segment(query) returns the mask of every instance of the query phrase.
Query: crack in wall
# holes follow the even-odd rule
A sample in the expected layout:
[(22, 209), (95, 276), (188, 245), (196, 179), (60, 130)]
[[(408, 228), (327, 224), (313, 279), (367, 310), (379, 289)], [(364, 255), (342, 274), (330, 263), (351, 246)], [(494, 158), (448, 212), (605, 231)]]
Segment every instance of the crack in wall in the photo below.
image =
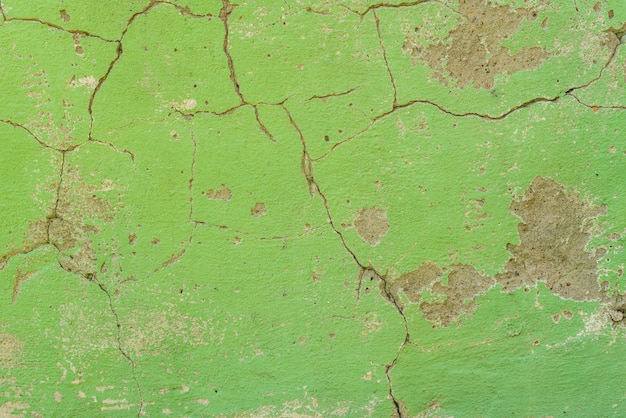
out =
[(376, 13), (374, 8), (372, 12), (375, 20), (375, 23), (378, 40), (381, 48), (384, 61), (387, 72), (393, 89), (393, 96), (392, 109), (398, 106), (397, 92), (397, 88), (395, 80), (388, 61), (386, 49), (383, 42), (382, 37), (380, 26), (380, 20)]
[(626, 109), (626, 105), (604, 105), (590, 104), (583, 101), (572, 92), (568, 92), (567, 95), (571, 97), (575, 100), (581, 105), (587, 108), (591, 109), (595, 112), (601, 109), (608, 110), (622, 110)]
[(334, 232), (339, 238), (344, 248), (358, 267), (360, 271), (357, 289), (357, 304), (360, 297), (361, 287), (363, 280), (366, 275), (372, 280), (376, 279), (379, 281), (381, 289), (385, 292), (387, 299), (394, 307), (401, 317), (404, 325), (405, 331), (404, 339), (399, 348), (397, 355), (391, 363), (385, 366), (385, 372), (389, 385), (389, 396), (399, 417), (403, 416), (400, 409), (400, 406), (393, 392), (391, 381), (390, 373), (396, 363), (401, 351), (407, 342), (410, 341), (408, 322), (404, 314), (403, 310), (397, 302), (394, 295), (390, 291), (389, 284), (386, 278), (378, 273), (372, 265), (361, 262), (355, 252), (349, 247), (343, 234), (337, 227), (332, 216), (328, 200), (315, 179), (313, 169), (313, 161), (309, 154), (305, 138), (300, 128), (287, 107), (284, 105), (281, 106), (288, 118), (290, 123), (298, 134), (302, 147), (301, 170), (307, 182), (309, 188), (309, 192), (312, 197), (315, 195), (319, 196), (324, 206), (328, 223)]
[[(123, 348), (121, 337), (121, 323), (112, 303), (111, 295), (103, 284), (98, 281), (95, 271), (95, 261), (89, 253), (91, 248), (88, 237), (82, 243), (78, 243), (79, 249), (77, 253), (63, 258), (69, 249), (67, 245), (76, 238), (68, 238), (63, 236), (85, 228), (66, 218), (63, 212), (73, 205), (69, 200), (73, 196), (65, 191), (64, 182), (68, 170), (67, 154), (79, 148), (79, 146), (64, 150), (59, 150), (37, 141), (46, 148), (53, 149), (61, 154), (61, 160), (58, 177), (56, 183), (54, 204), (50, 212), (39, 226), (43, 228), (43, 236), (35, 234), (33, 242), (22, 247), (11, 251), (0, 257), (0, 271), (4, 268), (11, 258), (17, 255), (25, 255), (47, 245), (54, 247), (57, 253), (57, 263), (62, 270), (96, 284), (108, 297), (110, 307), (116, 321), (117, 333), (117, 347), (122, 356), (131, 364), (132, 376), (138, 391), (140, 402), (138, 416), (143, 414), (144, 403), (142, 391), (135, 373), (136, 364)], [(29, 278), (31, 274), (22, 274), (19, 268), (13, 287), (12, 302), (14, 303), (18, 297), (21, 284)], [(4, 122), (14, 127), (23, 129), (36, 139), (35, 135), (26, 128), (11, 122)], [(89, 261), (83, 261), (84, 256)], [(60, 208), (68, 206), (64, 210)]]
[(352, 13), (359, 15), (362, 18), (370, 12), (374, 12), (378, 9), (393, 8), (408, 8), (417, 6), (428, 3), (434, 3), (441, 4), (442, 6), (454, 11), (451, 7), (442, 1), (438, 0), (418, 0), (416, 1), (411, 1), (395, 3), (389, 3), (385, 2), (373, 4), (368, 6), (363, 12), (360, 12), (344, 5), (342, 5), (343, 7)]
[[(26, 254), (35, 250), (45, 245), (52, 245), (56, 250), (58, 255), (62, 256), (65, 252), (62, 243), (52, 236), (51, 229), (54, 222), (62, 222), (72, 224), (69, 220), (66, 220), (60, 212), (60, 208), (62, 204), (63, 184), (66, 171), (67, 159), (66, 155), (70, 150), (61, 151), (62, 159), (59, 175), (56, 187), (56, 196), (54, 206), (44, 222), (45, 233), (44, 237), (37, 240), (30, 246), (26, 247), (17, 251), (13, 251), (0, 257), (0, 271), (4, 268), (9, 260), (14, 256), (20, 254)], [(95, 284), (107, 295), (111, 311), (115, 318), (117, 331), (117, 348), (121, 355), (130, 363), (132, 370), (132, 377), (136, 385), (140, 401), (138, 416), (143, 414), (144, 404), (142, 390), (136, 377), (135, 370), (136, 364), (124, 349), (121, 339), (121, 329), (122, 325), (120, 321), (117, 313), (113, 306), (112, 298), (106, 287), (98, 279), (95, 271), (86, 270), (79, 264), (73, 267), (72, 263), (65, 263), (61, 257), (57, 258), (58, 266), (66, 272), (79, 277)], [(18, 267), (18, 274), (14, 283), (12, 300), (14, 303), (18, 295), (21, 283), (29, 278), (30, 274), (23, 275)]]
[(131, 366), (132, 378), (135, 384), (139, 398), (139, 409), (137, 413), (138, 418), (144, 414), (144, 408), (146, 404), (143, 397), (143, 392), (136, 375), (136, 363), (123, 347), (121, 334), (122, 324), (114, 307), (111, 295), (107, 288), (97, 280), (97, 276), (94, 276), (86, 279), (95, 283), (106, 295), (108, 299), (110, 309), (116, 321), (117, 337), (117, 348), (120, 353), (127, 361)]
[(272, 142), (276, 142), (276, 140), (263, 123), (260, 118), (258, 110), (258, 104), (253, 104), (247, 101), (241, 91), (237, 77), (233, 59), (229, 51), (230, 45), (229, 39), (230, 35), (230, 29), (228, 23), (231, 14), (238, 5), (230, 3), (230, 0), (222, 0), (223, 7), (220, 9), (219, 17), (223, 24), (225, 32), (223, 43), (223, 51), (226, 57), (230, 75), (230, 79), (236, 94), (239, 98), (241, 104), (237, 107), (244, 106), (251, 106), (254, 110), (255, 118), (261, 132)]
[[(275, 143), (275, 139), (261, 120), (258, 108), (259, 104), (264, 104), (281, 107), (298, 135), (303, 149), (301, 157), (301, 171), (307, 182), (310, 195), (320, 197), (326, 212), (328, 224), (339, 238), (343, 246), (360, 270), (356, 304), (360, 300), (362, 283), (366, 279), (378, 281), (384, 298), (393, 305), (396, 311), (402, 316), (405, 326), (405, 338), (392, 362), (385, 366), (385, 373), (389, 387), (389, 396), (394, 406), (396, 416), (401, 417), (408, 415), (402, 403), (394, 394), (391, 374), (406, 344), (412, 344), (409, 333), (408, 324), (403, 307), (397, 299), (389, 278), (377, 272), (372, 265), (363, 263), (349, 246), (343, 234), (336, 225), (332, 216), (329, 203), (317, 182), (314, 175), (314, 164), (327, 156), (337, 147), (354, 139), (368, 131), (378, 122), (398, 110), (421, 104), (433, 106), (445, 113), (457, 117), (476, 117), (487, 120), (502, 120), (515, 111), (543, 102), (553, 103), (558, 101), (564, 96), (535, 98), (514, 107), (499, 115), (482, 114), (475, 112), (455, 113), (432, 101), (416, 99), (402, 104), (398, 104), (395, 80), (390, 68), (380, 29), (380, 21), (376, 13), (377, 8), (390, 7), (410, 7), (431, 2), (430, 0), (395, 4), (381, 3), (369, 6), (364, 13), (353, 12), (363, 16), (371, 11), (375, 19), (378, 39), (394, 94), (392, 109), (372, 118), (369, 126), (346, 140), (336, 144), (324, 155), (316, 159), (310, 157), (304, 135), (285, 104), (288, 98), (279, 103), (263, 103), (251, 104), (245, 100), (237, 80), (234, 63), (229, 51), (229, 34), (228, 19), (236, 6), (228, 0), (223, 0), (223, 5), (219, 18), (224, 23), (225, 33), (223, 47), (229, 67), (231, 81), (241, 103), (234, 107), (223, 112), (200, 111), (186, 114), (179, 109), (173, 109), (187, 119), (198, 113), (209, 113), (219, 116), (232, 113), (242, 106), (252, 106), (260, 131)], [(147, 7), (130, 18), (119, 40), (101, 40), (117, 43), (116, 56), (111, 62), (104, 76), (99, 79), (96, 87), (90, 97), (88, 108), (90, 119), (88, 140), (108, 146), (117, 152), (129, 155), (134, 163), (135, 155), (130, 151), (117, 149), (113, 144), (92, 138), (92, 130), (95, 117), (92, 107), (97, 94), (119, 60), (123, 53), (122, 41), (132, 23), (138, 16), (146, 13), (159, 4), (167, 4), (175, 7), (183, 14), (200, 18), (210, 18), (215, 16), (209, 15), (194, 15), (188, 8), (161, 1), (151, 1)], [(56, 190), (56, 200), (52, 212), (46, 219), (46, 241), (39, 242), (35, 248), (21, 250), (29, 252), (42, 245), (52, 244), (60, 254), (64, 252), (51, 236), (50, 231), (52, 222), (57, 219), (63, 220), (58, 211), (66, 166), (66, 153), (79, 149), (82, 144), (65, 149), (57, 149), (44, 143), (26, 127), (7, 120), (0, 120), (0, 123), (4, 123), (25, 131), (41, 145), (59, 152), (62, 159), (60, 172)], [(135, 373), (137, 365), (123, 347), (121, 331), (122, 325), (113, 304), (112, 297), (106, 286), (99, 282), (95, 273), (72, 270), (60, 263), (62, 269), (93, 282), (107, 295), (110, 309), (116, 320), (118, 350), (131, 365), (140, 400), (139, 416), (143, 414), (144, 403), (142, 391)], [(189, 219), (193, 224), (189, 238), (181, 252), (174, 255), (152, 274), (172, 264), (181, 258), (192, 244), (194, 232), (199, 225), (233, 230), (221, 225), (209, 225), (194, 219), (193, 192), (195, 173), (197, 143), (192, 130), (193, 152), (191, 166), (191, 176), (189, 180)], [(586, 87), (601, 77), (603, 72), (615, 55), (617, 46), (609, 60), (601, 70), (597, 78), (584, 85), (569, 89), (565, 94), (573, 97), (582, 105), (592, 108), (624, 108), (624, 106), (593, 106), (582, 102), (573, 94), (574, 90)], [(7, 19), (0, 0), (0, 11), (3, 21), (18, 20), (36, 21), (56, 29), (83, 36), (99, 37), (79, 30), (68, 31), (58, 26), (34, 19)], [(321, 100), (350, 94), (360, 87), (356, 87), (346, 91), (324, 95), (315, 95), (306, 100)], [(282, 237), (255, 238), (259, 240), (280, 240), (303, 237), (311, 232), (306, 231), (299, 235)], [(24, 275), (20, 272), (14, 286), (14, 294), (21, 281), (28, 279), (28, 274)], [(0, 271), (12, 256), (5, 255), (0, 260)]]

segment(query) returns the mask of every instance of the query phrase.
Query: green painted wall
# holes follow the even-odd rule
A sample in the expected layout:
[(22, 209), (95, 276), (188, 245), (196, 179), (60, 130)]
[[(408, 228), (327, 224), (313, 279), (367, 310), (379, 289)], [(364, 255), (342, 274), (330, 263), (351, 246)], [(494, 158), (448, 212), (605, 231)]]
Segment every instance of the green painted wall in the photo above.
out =
[(0, 416), (174, 416), (207, 417), (622, 416), (626, 415), (624, 310), (626, 218), (626, 4), (621, 0), (452, 0), (374, 3), (366, 0), (279, 1), (155, 0), (1, 0), (0, 17)]

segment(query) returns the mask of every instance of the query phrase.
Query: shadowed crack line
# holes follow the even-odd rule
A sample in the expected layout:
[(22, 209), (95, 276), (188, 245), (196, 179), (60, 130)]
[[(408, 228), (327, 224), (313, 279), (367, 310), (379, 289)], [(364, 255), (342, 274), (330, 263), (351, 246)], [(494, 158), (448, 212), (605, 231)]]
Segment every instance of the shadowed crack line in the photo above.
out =
[(304, 101), (304, 102), (308, 102), (314, 100), (321, 100), (323, 101), (329, 98), (345, 96), (350, 94), (354, 92), (360, 88), (359, 86), (352, 88), (343, 92), (333, 93), (322, 95), (316, 95), (312, 96)]
[(115, 319), (117, 332), (117, 348), (120, 353), (128, 362), (131, 366), (132, 378), (135, 383), (138, 392), (139, 400), (139, 409), (136, 415), (139, 417), (143, 415), (143, 410), (145, 406), (142, 389), (136, 376), (136, 364), (130, 355), (123, 348), (121, 331), (122, 327), (118, 314), (113, 305), (111, 294), (105, 286), (97, 280), (97, 276), (95, 274), (91, 277), (84, 277), (88, 280), (96, 284), (107, 296), (110, 310)]
[(605, 110), (622, 110), (626, 109), (626, 105), (597, 105), (589, 104), (583, 101), (571, 92), (566, 93), (566, 95), (575, 99), (579, 104), (585, 107), (592, 109), (594, 112), (600, 110), (600, 109)]
[[(33, 243), (21, 249), (14, 250), (0, 257), (0, 271), (4, 268), (9, 259), (18, 254), (27, 254), (45, 245), (52, 245), (56, 250), (58, 255), (64, 254), (64, 250), (60, 247), (59, 242), (51, 237), (50, 228), (54, 220), (60, 220), (71, 224), (68, 220), (64, 220), (58, 213), (59, 207), (62, 197), (61, 193), (67, 161), (66, 156), (69, 150), (61, 151), (62, 157), (58, 180), (56, 187), (56, 195), (55, 202), (50, 214), (46, 218), (46, 234), (45, 239)], [(144, 404), (142, 391), (135, 373), (135, 363), (129, 355), (123, 348), (121, 340), (121, 324), (118, 316), (113, 306), (111, 295), (103, 284), (99, 282), (95, 273), (77, 271), (61, 262), (61, 258), (57, 258), (57, 263), (62, 270), (96, 284), (107, 295), (109, 302), (109, 306), (116, 320), (117, 334), (117, 347), (122, 356), (131, 364), (132, 370), (132, 377), (136, 385), (139, 396), (140, 404), (138, 416), (142, 416)], [(25, 280), (29, 277), (21, 277), (19, 273), (14, 286), (13, 297), (13, 303), (17, 296), (16, 292), (19, 288), (20, 282)]]
[(369, 5), (362, 13), (347, 6), (343, 5), (341, 6), (343, 7), (352, 13), (359, 15), (362, 18), (371, 11), (373, 12), (378, 9), (389, 8), (406, 8), (418, 6), (427, 3), (437, 3), (457, 13), (459, 13), (448, 5), (443, 2), (439, 0), (419, 0), (415, 1), (396, 3), (380, 3)]
[(516, 106), (501, 114), (494, 116), (472, 112), (458, 113), (450, 111), (438, 104), (432, 101), (423, 99), (417, 99), (395, 106), (390, 110), (383, 113), (371, 119), (370, 124), (366, 127), (345, 140), (333, 144), (327, 152), (312, 160), (316, 162), (320, 161), (327, 157), (337, 148), (348, 143), (367, 132), (380, 121), (399, 110), (411, 107), (420, 104), (432, 106), (444, 113), (454, 117), (474, 117), (486, 120), (496, 121), (504, 119), (513, 113), (537, 103), (552, 103), (561, 100), (563, 96), (558, 96), (551, 98), (540, 97), (534, 98)]
[[(182, 14), (198, 18), (210, 18), (214, 16), (210, 15), (196, 15), (186, 11), (186, 8), (180, 6), (169, 2), (153, 0), (143, 9), (133, 14), (127, 22), (118, 40), (111, 41), (117, 43), (116, 55), (110, 63), (105, 73), (98, 81), (90, 97), (88, 105), (88, 112), (90, 119), (88, 134), (88, 140), (95, 141), (93, 137), (94, 114), (93, 107), (96, 96), (111, 73), (117, 63), (121, 58), (123, 54), (123, 41), (131, 26), (139, 16), (145, 15), (154, 8), (160, 5), (168, 5), (173, 7), (180, 11)], [(134, 161), (134, 156), (130, 151), (124, 150), (121, 152), (127, 152)]]
[(309, 6), (306, 6), (304, 10), (309, 13), (327, 16), (330, 15), (332, 15), (332, 12), (328, 10), (320, 10), (314, 9)]
[(104, 42), (111, 43), (116, 43), (116, 40), (108, 39), (102, 36), (91, 33), (87, 31), (76, 29), (66, 29), (56, 24), (49, 22), (43, 20), (38, 18), (16, 18), (6, 17), (3, 12), (2, 14), (4, 22), (17, 22), (34, 23), (43, 25), (55, 30), (67, 33), (75, 36), (79, 36), (98, 39)]
[[(117, 153), (129, 155), (133, 163), (133, 167), (135, 164), (135, 154), (127, 149), (125, 149), (121, 150), (111, 143), (95, 139), (92, 138), (90, 142), (91, 142), (107, 146)], [(82, 144), (76, 147), (77, 148), (85, 144)]]
[(11, 126), (17, 129), (20, 129), (26, 132), (30, 136), (34, 139), (42, 146), (49, 149), (62, 153), (66, 150), (56, 148), (44, 142), (39, 138), (28, 128), (22, 124), (16, 123), (10, 120), (6, 120), (0, 119), (0, 123), (3, 123)]
[(392, 108), (398, 107), (397, 94), (397, 89), (395, 79), (389, 65), (386, 49), (383, 42), (382, 37), (380, 26), (380, 21), (374, 9), (372, 12), (374, 17), (379, 44), (381, 48), (385, 65), (393, 90), (393, 97)]
[(583, 89), (589, 86), (602, 78), (604, 72), (609, 66), (613, 61), (617, 55), (618, 50), (621, 45), (623, 45), (623, 37), (626, 33), (626, 22), (622, 27), (618, 29), (610, 28), (604, 31), (608, 33), (612, 33), (616, 37), (618, 41), (606, 62), (602, 67), (596, 77), (583, 84), (579, 86), (572, 87), (564, 93), (568, 94), (576, 90)]
[(190, 178), (188, 181), (189, 199), (189, 204), (190, 208), (189, 213), (189, 217), (190, 221), (194, 222), (194, 204), (193, 191), (195, 176), (195, 171), (197, 151), (197, 142), (193, 131), (190, 131), (190, 135), (193, 146), (192, 160), (190, 169), (191, 173)]
[(229, 76), (236, 94), (239, 98), (241, 104), (237, 107), (244, 106), (251, 106), (254, 110), (255, 117), (258, 125), (263, 134), (267, 136), (273, 143), (277, 141), (262, 122), (258, 110), (258, 104), (253, 104), (247, 101), (241, 91), (237, 77), (233, 59), (229, 51), (230, 45), (230, 29), (228, 23), (230, 16), (237, 5), (230, 2), (230, 0), (222, 0), (223, 7), (221, 9), (219, 13), (219, 19), (223, 22), (224, 30), (223, 51), (226, 57), (229, 70)]
[(301, 170), (307, 182), (311, 196), (318, 195), (322, 201), (327, 215), (328, 224), (339, 238), (343, 246), (355, 263), (360, 269), (359, 279), (357, 289), (357, 303), (360, 296), (360, 290), (363, 279), (366, 274), (371, 275), (380, 280), (382, 290), (386, 299), (392, 304), (401, 317), (405, 328), (405, 336), (393, 361), (389, 364), (385, 366), (385, 372), (389, 385), (389, 395), (394, 405), (395, 412), (401, 417), (403, 416), (399, 403), (394, 395), (391, 383), (390, 373), (396, 363), (400, 353), (404, 346), (410, 340), (408, 322), (400, 305), (396, 300), (394, 295), (389, 289), (389, 284), (386, 277), (378, 273), (371, 263), (367, 265), (360, 261), (355, 252), (349, 247), (343, 234), (337, 227), (332, 216), (328, 200), (316, 181), (314, 177), (313, 168), (313, 162), (309, 154), (304, 136), (301, 130), (288, 109), (285, 105), (281, 105), (291, 124), (298, 134), (302, 147)]
[(199, 14), (193, 13), (189, 6), (182, 6), (178, 4), (172, 3), (168, 1), (154, 0), (154, 4), (163, 4), (168, 5), (173, 7), (179, 11), (181, 15), (199, 19), (206, 18), (213, 18), (215, 17), (212, 13), (203, 14)]
[(158, 267), (148, 274), (146, 278), (148, 280), (160, 271), (172, 265), (181, 259), (186, 253), (191, 246), (193, 242), (194, 233), (198, 227), (205, 225), (201, 222), (197, 221), (193, 221), (192, 226), (188, 240), (184, 241), (182, 247), (180, 251), (171, 255), (169, 259), (165, 261)]

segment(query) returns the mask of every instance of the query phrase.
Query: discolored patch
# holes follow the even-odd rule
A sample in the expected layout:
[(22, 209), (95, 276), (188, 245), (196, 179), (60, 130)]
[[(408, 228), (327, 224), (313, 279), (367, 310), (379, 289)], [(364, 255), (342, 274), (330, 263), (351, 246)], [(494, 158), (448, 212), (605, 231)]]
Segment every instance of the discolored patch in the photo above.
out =
[(262, 202), (257, 202), (253, 208), (251, 210), (251, 215), (258, 218), (267, 214), (267, 210), (266, 205)]
[(60, 17), (63, 22), (69, 22), (71, 19), (70, 15), (69, 15), (65, 9), (63, 9), (59, 11), (59, 13)]
[(354, 226), (358, 235), (372, 246), (378, 245), (383, 237), (386, 235), (389, 229), (389, 225), (386, 210), (375, 207), (370, 208), (361, 208), (358, 212), (357, 217), (354, 222)]
[(7, 369), (15, 366), (21, 353), (24, 343), (15, 336), (11, 334), (4, 333), (0, 333), (0, 368), (4, 368)]
[(232, 197), (232, 193), (231, 189), (226, 186), (227, 185), (222, 184), (220, 189), (211, 189), (202, 193), (210, 200), (216, 200), (229, 201)]
[(87, 232), (89, 228), (82, 228), (69, 222), (59, 218), (50, 219), (49, 230), (49, 235), (50, 243), (54, 245), (62, 254), (59, 263), (64, 270), (86, 276), (93, 276), (96, 270), (96, 255), (90, 238)]
[(444, 301), (425, 301), (420, 304), (420, 309), (425, 319), (431, 322), (439, 324), (443, 327), (447, 327), (462, 315), (472, 314), (475, 309), (475, 298), (490, 289), (495, 282), (494, 278), (484, 274), (475, 270), (474, 266), (463, 264), (455, 264), (450, 267), (447, 284), (445, 285), (440, 281), (436, 282), (432, 287), (432, 293), (446, 297)]
[[(445, 85), (453, 81), (459, 89), (472, 85), (476, 88), (493, 89), (495, 75), (512, 73), (516, 71), (537, 68), (549, 57), (547, 51), (539, 47), (523, 48), (513, 53), (506, 47), (502, 45), (503, 41), (518, 31), (523, 21), (537, 19), (538, 12), (536, 8), (516, 8), (506, 5), (499, 5), (483, 0), (460, 0), (457, 11), (462, 16), (461, 23), (443, 39), (433, 39), (428, 28), (415, 27), (415, 32), (405, 38), (403, 52), (409, 54), (416, 60), (428, 64), (434, 71), (434, 76)], [(424, 44), (423, 39), (429, 40), (429, 44)]]
[[(226, 331), (219, 320), (206, 320), (186, 315), (176, 312), (143, 312), (135, 311), (128, 316), (123, 327), (125, 346), (133, 356), (140, 357), (147, 355), (158, 355), (168, 351), (173, 340), (189, 346), (194, 346), (214, 344), (221, 344), (225, 337)], [(144, 327), (144, 323), (149, 323), (151, 327)]]
[(106, 179), (99, 185), (90, 185), (85, 182), (76, 168), (68, 167), (60, 188), (54, 217), (48, 219), (48, 239), (62, 254), (59, 262), (64, 269), (90, 278), (96, 271), (96, 255), (90, 235), (100, 232), (99, 222), (111, 223), (113, 219), (113, 206), (109, 201), (99, 197), (99, 192), (109, 191), (114, 188), (113, 183)]
[(443, 270), (435, 263), (431, 261), (426, 261), (420, 265), (417, 269), (402, 275), (395, 281), (393, 286), (396, 291), (401, 291), (404, 293), (411, 303), (419, 303), (425, 290), (430, 289), (433, 284), (443, 276)]
[(606, 214), (606, 208), (581, 201), (579, 193), (574, 190), (567, 192), (564, 186), (549, 178), (536, 177), (522, 197), (511, 203), (510, 210), (523, 220), (518, 225), (520, 245), (508, 244), (507, 248), (512, 256), (505, 265), (504, 271), (496, 276), (497, 281), (503, 285), (503, 290), (511, 292), (525, 284), (532, 286), (542, 280), (554, 294), (566, 299), (581, 300), (597, 300), (601, 298), (602, 292), (598, 280), (597, 261), (604, 254), (603, 250), (588, 251), (586, 247), (593, 235), (597, 217)]

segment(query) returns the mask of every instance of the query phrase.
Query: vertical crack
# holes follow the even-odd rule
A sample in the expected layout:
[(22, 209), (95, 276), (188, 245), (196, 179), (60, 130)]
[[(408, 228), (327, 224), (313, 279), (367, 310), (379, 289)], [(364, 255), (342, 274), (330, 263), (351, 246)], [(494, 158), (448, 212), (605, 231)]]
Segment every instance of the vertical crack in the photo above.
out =
[(7, 17), (6, 17), (2, 3), (2, 1), (0, 0), (0, 17), (2, 18), (0, 23), (0, 27), (6, 20), (7, 22)]
[(226, 57), (230, 74), (230, 79), (233, 85), (235, 91), (240, 100), (241, 103), (246, 103), (246, 101), (242, 93), (241, 93), (235, 70), (233, 59), (229, 52), (229, 37), (230, 33), (228, 23), (229, 18), (236, 5), (231, 4), (229, 0), (222, 0), (223, 7), (221, 9), (219, 13), (219, 18), (223, 23), (225, 33), (223, 43), (223, 50)]
[[(64, 253), (60, 243), (51, 234), (51, 227), (54, 221), (57, 220), (69, 223), (59, 212), (62, 202), (66, 197), (64, 193), (64, 181), (67, 169), (67, 153), (73, 151), (75, 148), (64, 150), (55, 150), (61, 153), (61, 162), (55, 189), (55, 193), (54, 204), (50, 212), (46, 217), (43, 226), (45, 235), (29, 245), (26, 245), (22, 248), (11, 251), (0, 257), (0, 270), (2, 270), (10, 258), (19, 254), (27, 254), (39, 248), (44, 245), (50, 245), (55, 248), (58, 254)], [(99, 282), (95, 273), (87, 272), (74, 269), (70, 266), (64, 264), (60, 258), (57, 261), (60, 268), (66, 272), (75, 275), (95, 284), (107, 295), (110, 309), (115, 318), (117, 330), (117, 346), (118, 350), (127, 361), (131, 364), (132, 370), (132, 377), (136, 385), (138, 391), (140, 402), (140, 406), (138, 416), (143, 414), (144, 403), (142, 390), (136, 377), (135, 370), (136, 365), (130, 356), (124, 349), (122, 344), (121, 329), (121, 324), (118, 315), (113, 306), (111, 295), (103, 284)], [(12, 302), (15, 302), (18, 295), (21, 283), (29, 278), (33, 273), (23, 273), (18, 267), (18, 274), (15, 281), (13, 289)], [(37, 139), (28, 129), (19, 125), (8, 122), (10, 125), (26, 130), (29, 134)], [(52, 148), (43, 144), (46, 148)]]
[(301, 130), (288, 109), (283, 103), (281, 106), (288, 118), (290, 123), (297, 133), (299, 137), (302, 147), (301, 170), (307, 182), (310, 194), (319, 196), (323, 203), (327, 216), (327, 220), (333, 231), (339, 238), (344, 248), (359, 267), (360, 271), (359, 279), (357, 289), (357, 303), (360, 296), (360, 291), (363, 279), (367, 275), (380, 281), (380, 287), (385, 299), (390, 302), (401, 317), (405, 328), (405, 335), (396, 355), (390, 364), (385, 365), (385, 372), (389, 387), (389, 396), (394, 406), (394, 410), (398, 417), (402, 418), (404, 415), (400, 403), (394, 395), (390, 373), (395, 366), (400, 354), (404, 347), (410, 340), (408, 322), (401, 306), (392, 292), (387, 278), (380, 274), (369, 262), (367, 265), (360, 261), (355, 252), (349, 247), (343, 234), (337, 227), (331, 213), (328, 201), (315, 179), (313, 169), (313, 161), (308, 151), (306, 141)]
[(383, 42), (380, 26), (380, 20), (377, 15), (375, 10), (371, 10), (375, 20), (376, 29), (379, 42), (382, 52), (386, 68), (393, 90), (393, 101), (392, 108), (396, 108), (398, 106), (397, 95), (397, 91), (395, 79), (391, 71), (390, 66), (388, 61), (386, 49)]
[(130, 355), (123, 348), (121, 331), (122, 327), (118, 314), (114, 307), (111, 295), (106, 286), (99, 282), (95, 275), (86, 275), (85, 278), (90, 281), (98, 285), (98, 287), (107, 295), (110, 310), (115, 319), (117, 332), (117, 348), (120, 353), (128, 362), (131, 366), (132, 378), (136, 386), (139, 398), (139, 409), (137, 415), (138, 417), (142, 416), (145, 405), (142, 389), (136, 376), (136, 364)]
[(195, 176), (195, 170), (197, 150), (197, 142), (193, 131), (190, 131), (190, 135), (193, 145), (193, 149), (191, 165), (190, 170), (191, 171), (189, 181), (188, 179), (189, 201), (189, 217), (190, 221), (194, 222), (194, 206), (193, 191)]
[(97, 94), (101, 89), (104, 83), (108, 78), (117, 62), (119, 61), (123, 54), (123, 40), (134, 21), (140, 16), (147, 13), (159, 3), (154, 0), (151, 0), (149, 4), (142, 10), (132, 15), (127, 22), (118, 40), (113, 41), (117, 43), (116, 51), (116, 55), (110, 63), (105, 73), (98, 81), (89, 99), (88, 106), (88, 112), (90, 119), (88, 134), (88, 140), (93, 140), (93, 128), (94, 120), (93, 105)]
[(223, 5), (219, 13), (219, 19), (223, 22), (224, 30), (223, 51), (226, 57), (229, 70), (229, 74), (234, 90), (240, 101), (240, 106), (246, 105), (251, 106), (254, 110), (255, 117), (258, 125), (262, 133), (268, 137), (273, 142), (277, 141), (262, 122), (258, 110), (258, 104), (253, 104), (247, 101), (241, 91), (237, 77), (233, 59), (229, 51), (230, 45), (230, 29), (228, 23), (230, 16), (237, 5), (230, 2), (230, 0), (222, 0)]

